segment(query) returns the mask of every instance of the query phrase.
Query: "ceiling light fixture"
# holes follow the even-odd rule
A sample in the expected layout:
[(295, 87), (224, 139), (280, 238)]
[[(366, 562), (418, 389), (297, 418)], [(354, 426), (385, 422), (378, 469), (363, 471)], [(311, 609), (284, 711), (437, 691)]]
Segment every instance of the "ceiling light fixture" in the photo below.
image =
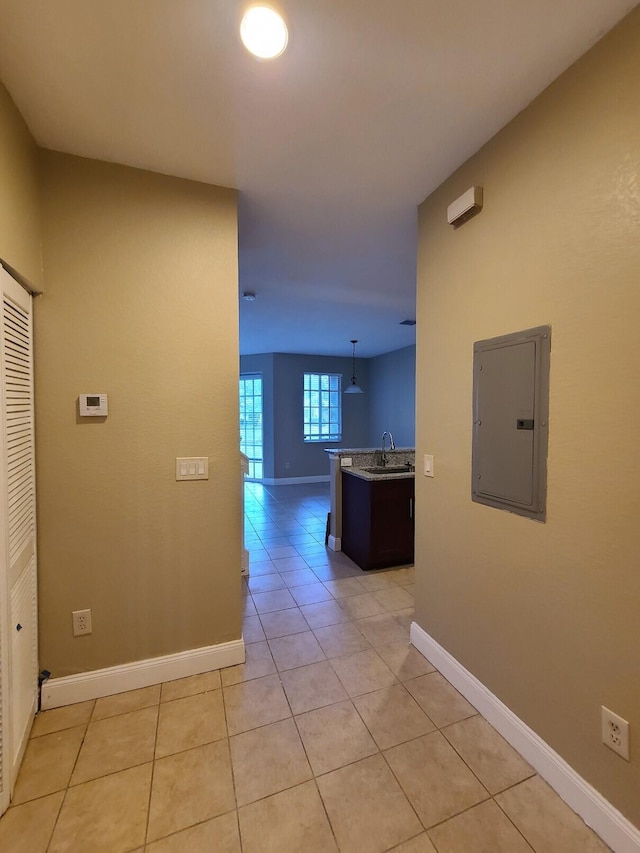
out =
[(344, 393), (347, 394), (362, 394), (363, 390), (359, 387), (356, 380), (355, 369), (355, 346), (358, 341), (353, 339), (351, 341), (353, 347), (352, 360), (352, 371), (351, 384), (345, 388)]
[(287, 27), (282, 17), (274, 10), (266, 6), (258, 5), (249, 8), (241, 20), (240, 33), (242, 41), (248, 51), (260, 59), (272, 59), (281, 55), (287, 47), (288, 39)]
[(243, 301), (251, 302), (256, 300), (256, 294), (253, 292), (248, 292), (246, 291), (242, 293), (241, 297)]

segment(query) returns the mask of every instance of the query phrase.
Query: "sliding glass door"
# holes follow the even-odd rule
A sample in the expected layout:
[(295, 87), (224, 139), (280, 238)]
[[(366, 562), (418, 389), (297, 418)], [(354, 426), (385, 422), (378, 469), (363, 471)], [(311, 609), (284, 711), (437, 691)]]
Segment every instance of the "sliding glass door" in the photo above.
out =
[(263, 479), (263, 386), (261, 374), (241, 374), (239, 382), (240, 417), (240, 449), (249, 459), (248, 479)]

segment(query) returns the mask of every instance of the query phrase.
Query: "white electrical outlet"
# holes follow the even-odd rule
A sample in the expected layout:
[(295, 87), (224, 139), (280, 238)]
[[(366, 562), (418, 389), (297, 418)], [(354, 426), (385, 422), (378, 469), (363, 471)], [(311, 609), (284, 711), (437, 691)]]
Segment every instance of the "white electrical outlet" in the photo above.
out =
[(602, 740), (604, 744), (628, 761), (629, 761), (629, 723), (625, 720), (604, 706), (601, 706), (602, 735)]
[(92, 625), (91, 612), (90, 608), (85, 610), (75, 611), (72, 612), (73, 631), (74, 636), (78, 636), (92, 633)]

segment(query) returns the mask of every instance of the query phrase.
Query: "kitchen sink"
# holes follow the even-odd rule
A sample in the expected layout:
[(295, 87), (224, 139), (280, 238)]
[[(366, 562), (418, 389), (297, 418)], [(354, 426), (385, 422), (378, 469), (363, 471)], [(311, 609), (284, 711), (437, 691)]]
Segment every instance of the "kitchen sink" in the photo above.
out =
[(364, 468), (361, 470), (371, 474), (388, 474), (407, 473), (411, 473), (411, 469), (406, 465), (401, 466), (381, 466)]

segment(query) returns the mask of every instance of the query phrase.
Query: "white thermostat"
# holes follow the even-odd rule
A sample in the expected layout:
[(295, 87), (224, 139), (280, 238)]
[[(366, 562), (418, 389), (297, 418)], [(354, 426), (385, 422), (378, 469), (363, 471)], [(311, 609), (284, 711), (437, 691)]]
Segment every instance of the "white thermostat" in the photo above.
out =
[(107, 394), (81, 394), (79, 397), (79, 412), (80, 416), (89, 417), (103, 417), (108, 415), (108, 399)]

